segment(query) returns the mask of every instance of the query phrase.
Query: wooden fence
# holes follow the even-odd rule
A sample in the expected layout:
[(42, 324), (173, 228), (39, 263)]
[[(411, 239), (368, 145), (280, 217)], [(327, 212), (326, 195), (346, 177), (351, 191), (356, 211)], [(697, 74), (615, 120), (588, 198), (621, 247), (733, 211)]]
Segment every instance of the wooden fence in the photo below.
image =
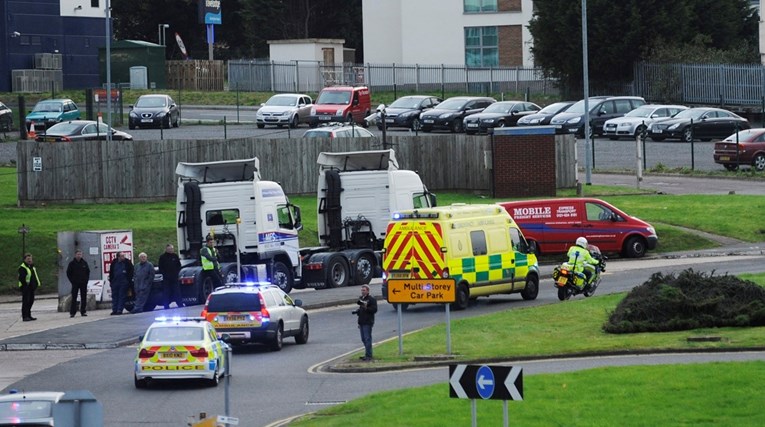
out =
[[(18, 201), (21, 206), (53, 202), (68, 203), (150, 201), (175, 198), (176, 192), (175, 168), (178, 162), (202, 162), (256, 157), (260, 158), (261, 178), (279, 182), (288, 194), (316, 193), (318, 174), (316, 160), (320, 152), (340, 152), (382, 149), (377, 139), (343, 139), (323, 140), (298, 138), (282, 139), (244, 138), (228, 140), (174, 140), (152, 141), (91, 141), (66, 144), (56, 144), (21, 141), (17, 144), (18, 174)], [(491, 139), (481, 136), (445, 135), (441, 137), (390, 137), (400, 168), (417, 171), (431, 191), (470, 191), (490, 193), (492, 178), (485, 160), (491, 149)], [(563, 159), (573, 158), (574, 143), (562, 143), (571, 136), (557, 136), (557, 157)], [(559, 172), (558, 186), (569, 186), (574, 164), (554, 159), (539, 159), (556, 168), (552, 162), (568, 165), (568, 173)]]
[(216, 60), (211, 61), (207, 60), (188, 60), (186, 61), (166, 61), (166, 76), (168, 88), (173, 89), (200, 91), (224, 91), (224, 86), (225, 72), (224, 61)]

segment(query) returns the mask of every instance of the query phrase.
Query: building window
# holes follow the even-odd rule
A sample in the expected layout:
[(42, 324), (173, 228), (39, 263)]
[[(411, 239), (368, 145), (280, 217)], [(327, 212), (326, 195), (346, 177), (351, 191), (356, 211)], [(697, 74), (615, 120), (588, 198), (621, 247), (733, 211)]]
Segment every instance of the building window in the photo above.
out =
[(473, 13), (496, 12), (497, 10), (497, 0), (463, 0), (464, 10), (465, 13)]
[(98, 8), (100, 0), (91, 0), (91, 7), (96, 8)]
[(499, 65), (498, 41), (498, 32), (497, 27), (467, 27), (465, 30), (465, 64), (469, 67), (493, 67)]

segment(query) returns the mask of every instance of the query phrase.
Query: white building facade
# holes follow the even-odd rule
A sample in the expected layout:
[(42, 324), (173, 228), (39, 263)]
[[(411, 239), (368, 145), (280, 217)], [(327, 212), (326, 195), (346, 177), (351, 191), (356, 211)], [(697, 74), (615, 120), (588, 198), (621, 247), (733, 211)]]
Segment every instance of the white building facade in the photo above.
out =
[(533, 0), (362, 0), (364, 45), (364, 63), (373, 63), (466, 65), (470, 67), (533, 67), (533, 60), (530, 50), (532, 39), (527, 26), (532, 17)]

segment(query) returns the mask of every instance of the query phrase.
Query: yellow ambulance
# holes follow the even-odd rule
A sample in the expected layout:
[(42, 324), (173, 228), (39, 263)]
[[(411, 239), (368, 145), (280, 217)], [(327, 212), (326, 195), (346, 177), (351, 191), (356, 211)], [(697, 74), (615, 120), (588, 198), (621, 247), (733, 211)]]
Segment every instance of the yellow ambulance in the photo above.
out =
[(500, 294), (520, 293), (524, 300), (536, 299), (539, 288), (539, 269), (533, 242), (527, 242), (518, 226), (504, 208), (498, 205), (480, 205), (454, 204), (449, 206), (417, 209), (395, 212), (388, 226), (383, 251), (383, 296), (387, 299), (387, 279), (421, 279), (454, 278), (456, 286), (456, 300), (452, 307), (456, 309), (466, 309), (469, 301), (481, 296)]

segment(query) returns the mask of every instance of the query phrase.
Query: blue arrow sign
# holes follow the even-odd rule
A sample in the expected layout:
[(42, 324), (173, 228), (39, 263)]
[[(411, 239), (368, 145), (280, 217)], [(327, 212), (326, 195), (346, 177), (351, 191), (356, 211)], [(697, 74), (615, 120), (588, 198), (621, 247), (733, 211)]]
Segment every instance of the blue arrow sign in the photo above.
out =
[(491, 368), (486, 365), (482, 365), (478, 370), (476, 374), (476, 388), (480, 396), (484, 399), (489, 399), (493, 395), (495, 387), (495, 383), (494, 374)]

